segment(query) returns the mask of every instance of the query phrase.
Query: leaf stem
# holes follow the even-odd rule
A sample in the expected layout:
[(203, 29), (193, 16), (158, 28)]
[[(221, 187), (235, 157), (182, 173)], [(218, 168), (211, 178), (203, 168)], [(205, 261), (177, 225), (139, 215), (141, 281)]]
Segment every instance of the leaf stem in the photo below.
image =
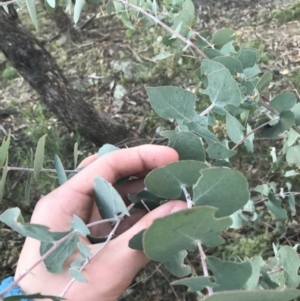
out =
[(249, 136), (258, 130), (271, 123), (279, 119), (277, 117), (276, 119), (272, 119), (264, 123), (251, 131), (246, 135), (231, 149), (232, 151), (236, 150), (238, 146), (242, 144)]
[(200, 116), (204, 116), (208, 114), (215, 106), (215, 103), (212, 103), (211, 105), (202, 112), (201, 111)]
[[(203, 250), (202, 246), (200, 242), (198, 242), (197, 245), (199, 251), (201, 262), (202, 267), (204, 276), (206, 277), (210, 277), (210, 274), (209, 276), (206, 260), (206, 255)], [(207, 286), (206, 288), (209, 296), (213, 295), (213, 289), (211, 287)]]
[(187, 204), (187, 208), (192, 208), (194, 204), (189, 193), (188, 192), (185, 186), (182, 186), (182, 190), (185, 196)]
[(130, 7), (135, 10), (141, 13), (151, 19), (156, 23), (157, 23), (169, 32), (181, 40), (196, 51), (200, 56), (206, 59), (209, 59), (204, 52), (203, 52), (192, 42), (179, 33), (174, 30), (170, 27), (154, 16), (146, 11), (142, 8), (133, 4), (126, 0), (113, 0), (122, 4), (126, 7), (126, 6)]

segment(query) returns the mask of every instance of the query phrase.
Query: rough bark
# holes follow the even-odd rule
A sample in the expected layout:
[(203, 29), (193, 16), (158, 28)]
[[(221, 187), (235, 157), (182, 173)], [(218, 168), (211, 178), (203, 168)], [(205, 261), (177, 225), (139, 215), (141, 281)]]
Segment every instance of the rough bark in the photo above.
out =
[(9, 4), (10, 14), (8, 14), (0, 7), (0, 49), (11, 63), (31, 86), (32, 88), (36, 90), (47, 107), (71, 130), (77, 129), (83, 136), (97, 145), (101, 145), (105, 143), (116, 143), (130, 136), (129, 130), (123, 125), (116, 122), (103, 113), (98, 111), (89, 104), (84, 101), (82, 96), (80, 95), (70, 87), (67, 80), (53, 58), (50, 54), (35, 37), (22, 26), (14, 9)]

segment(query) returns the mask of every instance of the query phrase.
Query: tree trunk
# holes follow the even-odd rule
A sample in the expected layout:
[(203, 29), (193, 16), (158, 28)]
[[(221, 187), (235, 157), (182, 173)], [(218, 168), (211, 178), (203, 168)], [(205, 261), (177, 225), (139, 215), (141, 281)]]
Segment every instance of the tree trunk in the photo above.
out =
[(77, 129), (83, 136), (94, 143), (99, 146), (105, 143), (115, 143), (131, 136), (129, 130), (123, 125), (116, 122), (84, 101), (82, 96), (70, 87), (67, 80), (51, 55), (32, 34), (25, 29), (21, 24), (14, 8), (9, 4), (10, 13), (8, 15), (1, 6), (0, 9), (0, 49), (11, 63), (29, 84), (36, 90), (47, 107), (71, 130)]

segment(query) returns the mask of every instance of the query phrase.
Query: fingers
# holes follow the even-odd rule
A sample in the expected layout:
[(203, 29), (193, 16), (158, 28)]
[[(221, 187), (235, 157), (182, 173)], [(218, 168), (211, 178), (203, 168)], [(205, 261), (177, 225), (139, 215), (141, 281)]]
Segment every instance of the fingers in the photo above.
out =
[(128, 277), (129, 281), (133, 279), (136, 274), (149, 260), (143, 252), (129, 248), (128, 244), (131, 238), (142, 230), (148, 228), (152, 224), (155, 219), (164, 217), (172, 213), (186, 208), (186, 203), (182, 201), (171, 201), (159, 207), (147, 214), (142, 218), (133, 226), (128, 230), (118, 237), (110, 242), (107, 247), (103, 249), (103, 256), (107, 252), (114, 255), (114, 264), (119, 268), (119, 277)]
[(82, 194), (87, 194), (91, 195), (93, 190), (93, 184), (95, 177), (99, 176), (104, 178), (111, 183), (115, 183), (118, 179), (145, 171), (154, 169), (167, 164), (178, 160), (178, 154), (172, 149), (164, 146), (150, 145), (136, 147), (127, 149), (123, 149), (109, 153), (99, 158), (93, 162), (76, 175), (65, 184), (65, 189), (69, 189)]

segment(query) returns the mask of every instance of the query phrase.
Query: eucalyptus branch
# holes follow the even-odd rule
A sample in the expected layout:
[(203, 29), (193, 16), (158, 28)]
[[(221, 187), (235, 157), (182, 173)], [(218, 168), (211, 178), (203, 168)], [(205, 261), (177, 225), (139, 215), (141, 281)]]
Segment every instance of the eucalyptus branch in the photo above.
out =
[[(210, 275), (209, 276), (206, 260), (206, 255), (203, 250), (202, 246), (200, 242), (198, 242), (197, 245), (199, 251), (203, 273), (205, 277), (209, 277)], [(208, 291), (208, 295), (210, 296), (213, 295), (213, 289), (210, 287), (206, 287)]]
[(277, 117), (276, 119), (272, 119), (264, 123), (253, 130), (251, 131), (246, 135), (231, 149), (232, 151), (236, 150), (238, 146), (242, 144), (249, 136), (258, 130), (271, 123), (277, 120)]
[[(7, 169), (9, 171), (19, 171), (34, 172), (34, 168), (15, 167), (12, 167), (8, 166)], [(40, 171), (43, 172), (57, 173), (58, 172), (54, 169), (44, 169), (44, 168)], [(76, 170), (63, 170), (67, 173), (77, 173), (81, 170), (78, 169)], [(0, 166), (0, 170), (1, 169), (5, 168), (5, 166)]]
[[(123, 213), (116, 217), (112, 219), (117, 221), (115, 225), (112, 230), (107, 237), (106, 241), (102, 244), (101, 245), (101, 246), (91, 257), (87, 259), (80, 269), (80, 272), (90, 263), (95, 256), (97, 256), (108, 243), (112, 238), (120, 224), (125, 214)], [(72, 279), (68, 284), (60, 295), (59, 297), (64, 297), (65, 295), (68, 291), (75, 281), (75, 280), (73, 277)], [(129, 211), (132, 209), (135, 204), (131, 204), (127, 207), (128, 211)]]
[(197, 32), (195, 31), (190, 27), (190, 29), (193, 33), (194, 34), (204, 41), (205, 43), (213, 49), (214, 49), (214, 45), (211, 43), (205, 38)]
[(188, 46), (192, 48), (201, 56), (206, 59), (209, 59), (206, 54), (197, 47), (193, 42), (186, 38), (184, 36), (177, 32), (173, 29), (151, 14), (146, 11), (142, 8), (133, 4), (126, 0), (115, 0), (113, 1), (118, 2), (122, 4), (126, 7), (130, 7), (135, 10), (141, 13), (151, 19), (156, 23), (157, 23), (169, 32), (171, 33), (178, 38), (188, 45)]
[(0, 293), (0, 300), (2, 297), (3, 299), (6, 293), (7, 293), (15, 286), (28, 274), (39, 264), (43, 261), (53, 252), (63, 243), (67, 240), (74, 235), (78, 233), (78, 231), (74, 230), (59, 240), (54, 242), (54, 245), (42, 256), (41, 256), (39, 260), (32, 265), (29, 269), (10, 284), (5, 290)]
[(192, 208), (193, 206), (193, 202), (190, 195), (187, 190), (185, 186), (182, 186), (182, 190), (185, 196), (187, 202), (187, 206), (188, 208)]

